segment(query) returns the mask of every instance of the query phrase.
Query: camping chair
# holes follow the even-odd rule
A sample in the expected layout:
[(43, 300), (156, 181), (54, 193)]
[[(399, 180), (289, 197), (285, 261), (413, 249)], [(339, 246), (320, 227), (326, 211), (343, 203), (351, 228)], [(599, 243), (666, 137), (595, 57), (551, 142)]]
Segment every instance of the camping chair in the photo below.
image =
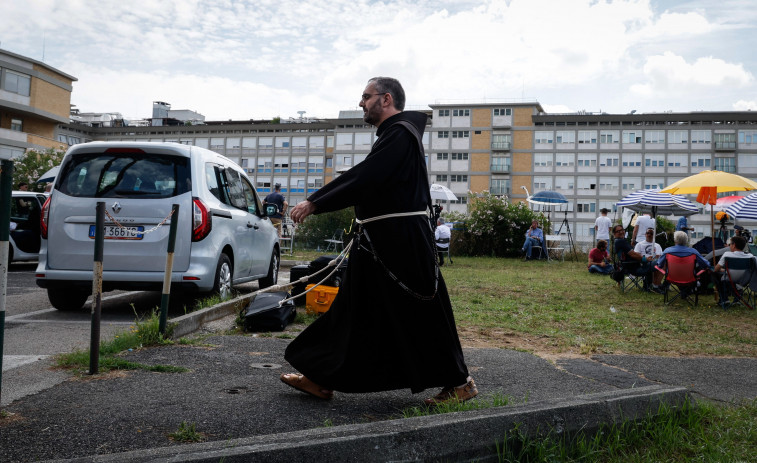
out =
[(450, 251), (451, 246), (449, 246), (450, 240), (450, 238), (441, 238), (437, 240), (434, 242), (438, 245), (439, 244), (447, 244), (449, 245), (445, 248), (441, 248), (443, 247), (436, 246), (437, 252), (438, 253), (446, 254), (447, 257), (451, 265), (453, 262), (451, 258)]
[(757, 264), (753, 258), (742, 258), (726, 257), (724, 266), (725, 274), (723, 278), (727, 279), (727, 282), (730, 286), (730, 291), (733, 296), (733, 303), (741, 303), (750, 309), (754, 310), (756, 298), (755, 290), (757, 290)]
[(645, 286), (645, 279), (650, 270), (650, 269), (643, 267), (640, 262), (632, 261), (622, 261), (620, 253), (617, 253), (615, 265), (616, 271), (620, 271), (624, 278), (618, 282), (622, 293), (634, 288), (641, 290), (644, 290)]
[[(704, 270), (695, 273), (696, 255), (692, 255), (681, 257), (670, 254), (666, 255), (666, 264), (663, 268), (655, 267), (664, 274), (663, 286), (664, 290), (664, 302), (666, 306), (672, 304), (675, 300), (681, 298), (694, 308), (698, 303), (698, 297), (699, 291), (697, 278), (706, 271)], [(670, 296), (671, 292), (675, 293), (672, 298)]]
[(343, 238), (344, 230), (340, 228), (341, 229), (337, 229), (331, 239), (327, 239), (325, 240), (328, 244), (325, 251), (329, 251), (333, 245), (334, 252), (335, 251), (343, 249)]

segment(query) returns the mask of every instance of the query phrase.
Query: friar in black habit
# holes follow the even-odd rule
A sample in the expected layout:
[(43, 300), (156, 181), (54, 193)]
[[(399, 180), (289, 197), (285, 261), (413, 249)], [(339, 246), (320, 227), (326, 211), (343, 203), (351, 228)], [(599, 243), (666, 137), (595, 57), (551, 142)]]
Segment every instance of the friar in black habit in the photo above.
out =
[(442, 387), (441, 392), (424, 400), (429, 404), (469, 399), (479, 393), (465, 363), (446, 286), (436, 262), (434, 235), (429, 218), (431, 200), (422, 137), (427, 121), (427, 114), (404, 110), (405, 94), (400, 83), (394, 78), (377, 77), (369, 80), (359, 104), (364, 110), (364, 121), (377, 127), (377, 139), (366, 159), (330, 182), (295, 207), (289, 214), (295, 223), (301, 223), (308, 215), (334, 211), (354, 206), (359, 229), (350, 252), (346, 274), (331, 307), (290, 343), (286, 350), (285, 359), (302, 374), (281, 374), (281, 380), (292, 387), (323, 399), (330, 399), (335, 391), (360, 393), (409, 388), (414, 394), (433, 387)]

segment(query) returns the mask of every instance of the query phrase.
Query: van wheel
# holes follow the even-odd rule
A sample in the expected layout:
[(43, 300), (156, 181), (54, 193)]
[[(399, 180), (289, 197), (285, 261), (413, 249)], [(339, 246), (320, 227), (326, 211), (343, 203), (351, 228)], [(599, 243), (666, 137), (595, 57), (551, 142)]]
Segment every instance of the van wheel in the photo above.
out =
[(222, 300), (226, 299), (230, 296), (232, 287), (232, 270), (230, 258), (225, 254), (221, 254), (217, 266), (214, 283), (213, 292), (219, 294)]
[(76, 311), (82, 309), (89, 296), (89, 292), (80, 290), (60, 289), (47, 288), (48, 298), (53, 307), (61, 311)]
[(274, 250), (271, 257), (268, 274), (264, 277), (259, 280), (259, 288), (266, 288), (277, 284), (279, 268), (280, 264), (279, 254)]

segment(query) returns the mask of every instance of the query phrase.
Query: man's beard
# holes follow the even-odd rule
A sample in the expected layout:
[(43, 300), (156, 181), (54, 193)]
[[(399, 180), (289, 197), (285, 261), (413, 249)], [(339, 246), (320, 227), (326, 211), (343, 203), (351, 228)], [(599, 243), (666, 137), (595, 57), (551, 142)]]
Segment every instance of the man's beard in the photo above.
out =
[(365, 122), (374, 125), (379, 120), (378, 115), (380, 108), (380, 98), (374, 103), (370, 107), (366, 106), (364, 110), (364, 116), (363, 118)]

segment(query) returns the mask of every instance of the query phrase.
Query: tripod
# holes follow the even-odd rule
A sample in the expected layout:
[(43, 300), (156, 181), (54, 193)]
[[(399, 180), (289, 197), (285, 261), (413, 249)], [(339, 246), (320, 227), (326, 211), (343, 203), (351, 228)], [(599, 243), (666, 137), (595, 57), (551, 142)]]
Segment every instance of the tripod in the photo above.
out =
[(569, 248), (572, 252), (572, 257), (573, 261), (576, 261), (576, 252), (575, 243), (571, 232), (569, 223), (567, 219), (567, 209), (564, 213), (564, 218), (558, 230), (557, 231), (557, 235), (560, 235), (562, 230), (565, 225), (566, 229), (566, 233), (568, 238), (568, 244)]

